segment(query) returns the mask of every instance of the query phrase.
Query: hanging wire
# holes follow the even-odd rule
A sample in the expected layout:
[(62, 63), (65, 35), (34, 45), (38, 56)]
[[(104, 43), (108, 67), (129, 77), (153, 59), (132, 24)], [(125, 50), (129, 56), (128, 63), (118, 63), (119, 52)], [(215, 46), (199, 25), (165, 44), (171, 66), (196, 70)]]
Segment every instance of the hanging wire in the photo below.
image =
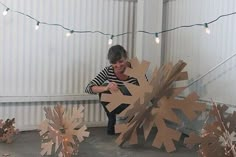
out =
[(1, 5), (10, 10), (7, 10), (27, 17), (35, 21), (35, 22), (39, 22), (41, 25), (56, 26), (60, 27), (68, 31), (73, 31), (73, 33), (98, 33), (103, 35), (117, 37), (126, 35), (136, 33), (143, 33), (152, 35), (165, 33), (168, 32), (183, 28), (188, 28), (197, 26), (204, 27), (206, 25), (212, 24), (213, 23), (219, 20), (224, 17), (231, 16), (236, 14), (236, 12), (234, 12), (226, 14), (221, 15), (215, 19), (209, 22), (200, 23), (188, 25), (184, 25), (175, 27), (170, 29), (163, 30), (159, 32), (151, 32), (144, 30), (140, 30), (132, 32), (125, 32), (118, 34), (113, 34), (107, 33), (97, 30), (96, 31), (88, 30), (82, 31), (78, 30), (74, 30), (64, 26), (60, 24), (54, 23), (50, 23), (41, 21), (35, 18), (30, 15), (26, 14), (22, 12), (11, 9), (6, 5), (4, 3), (0, 2)]
[(190, 87), (191, 86), (195, 83), (200, 80), (206, 76), (210, 73), (218, 68), (229, 60), (236, 56), (236, 53), (232, 55), (217, 65), (211, 69), (203, 75), (198, 78), (186, 86), (186, 88)]
[[(32, 16), (16, 10), (11, 9), (6, 5), (0, 1), (0, 4), (6, 8), (7, 10), (8, 11), (19, 14), (23, 16), (27, 17), (33, 20), (38, 24), (36, 25), (44, 25), (61, 27), (63, 29), (68, 31), (72, 34), (77, 33), (96, 33), (108, 36), (111, 36), (112, 38), (126, 35), (136, 33), (142, 33), (156, 36), (158, 33), (158, 35), (164, 33), (180, 29), (185, 28), (189, 28), (198, 26), (203, 27), (208, 27), (208, 25), (216, 22), (222, 18), (234, 15), (236, 14), (236, 12), (225, 14), (219, 16), (215, 19), (209, 22), (199, 23), (195, 24), (178, 26), (170, 29), (163, 30), (159, 32), (151, 32), (144, 30), (140, 30), (133, 32), (125, 32), (118, 34), (113, 35), (115, 34), (106, 33), (101, 31), (95, 30), (96, 31), (86, 30), (85, 31), (75, 30), (71, 29), (60, 24), (54, 23), (43, 22), (33, 17)], [(216, 66), (214, 67), (206, 73), (189, 84), (185, 87), (187, 88), (191, 86), (196, 82), (203, 78), (210, 73), (215, 70), (226, 62), (232, 58), (236, 56), (236, 53), (231, 56)], [(37, 95), (36, 97), (38, 97)]]

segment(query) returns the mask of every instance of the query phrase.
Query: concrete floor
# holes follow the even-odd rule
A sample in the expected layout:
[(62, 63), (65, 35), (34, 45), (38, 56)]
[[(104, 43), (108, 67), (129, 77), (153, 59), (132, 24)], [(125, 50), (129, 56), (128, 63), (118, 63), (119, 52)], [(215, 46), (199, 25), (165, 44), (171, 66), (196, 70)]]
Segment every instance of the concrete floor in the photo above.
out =
[[(180, 142), (176, 143), (177, 151), (170, 153), (166, 153), (164, 149), (157, 149), (151, 146), (151, 139), (145, 143), (136, 145), (129, 145), (126, 143), (120, 148), (115, 142), (116, 136), (112, 136), (106, 135), (106, 128), (89, 128), (90, 135), (85, 141), (80, 144), (78, 157), (83, 157), (191, 157), (198, 157), (196, 150), (190, 150), (185, 147), (182, 140)], [(28, 132), (20, 132), (15, 138), (13, 144), (0, 143), (0, 156), (17, 157), (40, 157), (40, 150), (41, 152), (40, 145), (40, 137), (37, 131), (30, 131)], [(152, 136), (155, 136), (154, 132)]]

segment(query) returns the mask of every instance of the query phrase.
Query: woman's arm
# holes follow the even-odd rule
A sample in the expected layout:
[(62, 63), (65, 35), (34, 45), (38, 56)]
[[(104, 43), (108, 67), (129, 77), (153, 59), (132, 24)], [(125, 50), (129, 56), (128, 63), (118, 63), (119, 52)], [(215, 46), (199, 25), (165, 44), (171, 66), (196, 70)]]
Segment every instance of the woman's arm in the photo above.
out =
[(110, 82), (105, 86), (92, 86), (91, 89), (93, 93), (101, 93), (106, 91), (111, 90), (115, 91), (118, 90), (118, 87), (116, 83), (114, 82)]
[(105, 68), (91, 81), (90, 82), (87, 86), (85, 90), (86, 93), (93, 94), (101, 93), (109, 90), (116, 90), (118, 89), (117, 84), (113, 82), (109, 82), (108, 84), (104, 85), (104, 81), (105, 83), (108, 79), (108, 68), (110, 67), (107, 67)]

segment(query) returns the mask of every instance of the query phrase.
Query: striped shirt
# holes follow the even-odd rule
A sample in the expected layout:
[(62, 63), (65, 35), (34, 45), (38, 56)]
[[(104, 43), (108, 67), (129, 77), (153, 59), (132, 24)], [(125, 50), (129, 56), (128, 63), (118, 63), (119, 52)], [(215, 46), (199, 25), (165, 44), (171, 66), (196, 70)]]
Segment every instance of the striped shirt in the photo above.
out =
[(97, 94), (95, 93), (90, 89), (94, 86), (100, 86), (104, 84), (104, 83), (108, 81), (109, 82), (114, 82), (119, 86), (124, 86), (124, 82), (131, 83), (137, 85), (138, 85), (138, 80), (133, 77), (128, 77), (128, 79), (126, 80), (120, 80), (115, 74), (114, 69), (111, 64), (110, 66), (105, 67), (95, 78), (91, 81), (90, 82), (87, 86), (85, 90), (86, 93), (93, 94)]

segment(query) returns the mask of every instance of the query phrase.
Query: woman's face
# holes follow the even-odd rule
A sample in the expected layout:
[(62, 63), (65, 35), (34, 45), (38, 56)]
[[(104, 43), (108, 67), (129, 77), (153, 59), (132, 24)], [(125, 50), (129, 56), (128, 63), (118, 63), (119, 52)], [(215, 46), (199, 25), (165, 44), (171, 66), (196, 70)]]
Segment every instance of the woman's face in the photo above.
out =
[(113, 67), (115, 72), (118, 73), (124, 73), (125, 70), (127, 66), (127, 59), (123, 58), (121, 58), (121, 59), (116, 62), (117, 63), (112, 64)]

